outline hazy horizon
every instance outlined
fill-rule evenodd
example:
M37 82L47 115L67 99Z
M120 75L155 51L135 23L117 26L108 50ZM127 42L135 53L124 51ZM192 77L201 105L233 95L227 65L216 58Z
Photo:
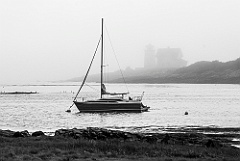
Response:
M181 48L183 55L183 59L188 60L188 65L200 61L212 61L217 60L224 62L234 60L240 57L240 34L239 30L240 26L240 1L236 0L153 0L150 1L146 0L92 0L88 1L76 0L67 1L63 0L0 0L0 7L0 84L11 82L52 81L63 80L79 77L85 74L92 57L101 33L101 18L104 18L106 28L110 36L112 44L117 55L119 63L123 69L129 66L132 68L143 67L144 52L145 48L148 44L152 44L156 49L168 47L175 48ZM106 42L105 47L107 52L110 45ZM99 71L95 66L92 72L95 73ZM108 61L111 62L113 58L108 56ZM113 66L112 70L116 70L116 66Z

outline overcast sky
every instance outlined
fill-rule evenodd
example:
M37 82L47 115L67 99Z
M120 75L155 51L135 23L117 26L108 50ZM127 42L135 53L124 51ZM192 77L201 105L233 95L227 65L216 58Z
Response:
M101 28L101 18L103 17L113 46L119 62L123 69L129 66L134 68L143 66L143 58L146 45L151 44L156 48L168 47L181 48L183 53L184 59L190 64L199 61L209 61L218 60L224 62L240 58L240 0L84 0L0 0L0 83L24 81L43 81L62 80L80 76L85 73L100 37Z

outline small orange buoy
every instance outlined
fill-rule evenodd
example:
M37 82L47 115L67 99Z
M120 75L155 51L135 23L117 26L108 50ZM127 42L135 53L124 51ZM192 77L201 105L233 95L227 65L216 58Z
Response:
M185 115L188 115L188 112L186 110Z

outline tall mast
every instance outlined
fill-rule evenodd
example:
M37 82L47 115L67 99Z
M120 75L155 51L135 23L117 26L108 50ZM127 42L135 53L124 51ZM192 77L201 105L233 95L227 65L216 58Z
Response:
M100 89L101 87L101 97L99 98L102 98L102 91L103 77L103 17L102 19L102 31L101 36L102 40L101 41L101 82L100 87L101 85Z

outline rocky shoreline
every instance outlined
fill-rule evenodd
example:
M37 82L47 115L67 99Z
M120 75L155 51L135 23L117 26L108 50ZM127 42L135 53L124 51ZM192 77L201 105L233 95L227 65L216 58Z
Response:
M236 161L240 160L240 149L233 146L240 145L240 136L239 129L235 128L232 129L228 128L206 128L169 129L163 133L149 133L131 132L93 127L87 127L89 128L79 129L75 128L71 129L58 129L50 136L42 131L29 132L26 130L22 131L0 130L0 161L23 161L21 160L30 161L84 161L82 160L117 161L119 160L124 161L177 161L218 161L216 160L225 161Z
M174 144L187 145L196 145L210 147L235 146L240 145L240 133L236 131L236 129L231 132L223 133L224 129L219 129L217 130L213 128L212 129L206 128L208 129L203 129L197 128L189 130L184 130L172 131L165 133L134 133L117 130L112 130L101 128L93 127L89 127L85 129L79 129L75 128L71 129L60 129L56 130L53 137L62 137L78 139L99 140L106 140L117 139L123 142L140 141L138 142L158 143L169 144L176 145ZM0 130L0 136L5 137L17 138L20 137L33 137L48 136L44 132L40 131L36 131L30 134L27 130L22 131ZM202 130L208 133L204 134ZM229 130L228 128L224 131Z

